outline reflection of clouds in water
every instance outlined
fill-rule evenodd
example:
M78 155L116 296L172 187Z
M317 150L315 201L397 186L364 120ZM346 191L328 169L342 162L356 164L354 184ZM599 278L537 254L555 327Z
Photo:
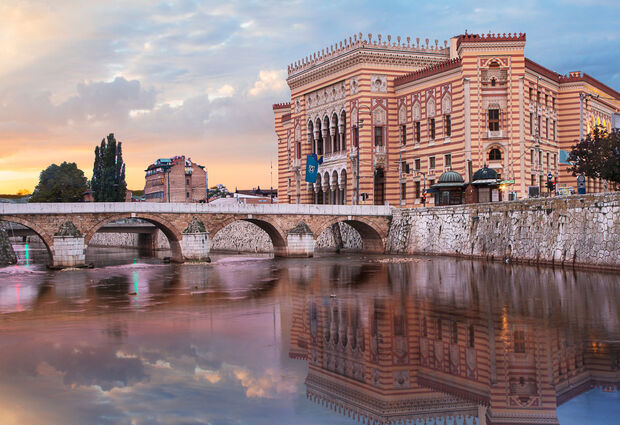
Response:
M232 374L241 384L246 390L246 396L249 398L274 398L289 394L294 394L297 390L298 382L291 376L287 376L274 369L267 369L262 376L255 376L251 371L246 368L240 367L232 367Z

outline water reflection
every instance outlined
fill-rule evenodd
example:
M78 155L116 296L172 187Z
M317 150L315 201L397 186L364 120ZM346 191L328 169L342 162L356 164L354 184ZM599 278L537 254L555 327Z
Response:
M620 289L615 275L483 263L440 258L397 260L382 257L342 256L297 260L223 258L211 265L129 264L66 272L14 268L0 269L0 423L61 424L299 423L406 423L451 424L572 423L560 413L594 387L607 391L595 393L598 409L576 408L597 423L611 423L620 412L616 389L620 383Z

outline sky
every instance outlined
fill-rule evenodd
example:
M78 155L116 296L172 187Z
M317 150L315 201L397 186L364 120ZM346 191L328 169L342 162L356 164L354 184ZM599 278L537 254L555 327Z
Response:
M187 1L35 0L1 0L0 5L0 193L14 193L21 189L34 190L40 171L52 163L76 162L89 178L92 174L94 147L111 132L122 142L129 189L143 189L145 168L158 158L184 155L207 168L210 186L220 182L232 190L277 184L277 140L274 129L272 103L291 100L286 78L286 65L359 32L445 41L460 33L527 32L526 56L559 73L581 70L620 91L620 57L617 53L620 39L620 2L609 0L567 0L503 2L491 1L466 2L456 1L429 2L409 1L380 2L360 1Z

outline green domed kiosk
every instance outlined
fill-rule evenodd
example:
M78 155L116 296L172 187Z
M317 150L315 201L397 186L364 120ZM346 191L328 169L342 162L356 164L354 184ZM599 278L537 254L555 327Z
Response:
M494 202L502 201L502 194L499 188L498 174L495 170L488 168L485 163L485 166L474 173L472 179L472 184L476 189L476 197L475 202L479 203Z
M435 184L430 187L434 190L435 196L435 205L457 205L463 203L463 190L466 185L462 176L457 172L450 170L443 173L439 178L436 184Z

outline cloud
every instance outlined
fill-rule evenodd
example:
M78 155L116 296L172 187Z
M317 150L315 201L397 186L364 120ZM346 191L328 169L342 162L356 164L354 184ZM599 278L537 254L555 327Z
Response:
M94 144L113 131L123 142L130 188L144 187L144 167L158 157L185 153L210 169L210 180L230 186L269 186L269 162L277 159L271 104L288 100L286 65L357 32L390 34L443 40L465 31L528 32L527 56L560 73L581 69L617 89L620 82L619 59L601 47L614 45L618 38L614 19L600 20L600 16L619 16L618 4L608 0L554 1L549 5L527 0L517 8L485 0L475 3L401 3L386 5L333 2L312 3L296 1L286 7L275 1L255 2L232 0L224 4L215 0L168 2L137 0L118 5L98 0L87 2L68 0L56 3L7 1L0 6L0 131L2 171L22 171L23 158L27 157L32 188L41 170L53 162L74 161L89 174ZM417 14L435 17L419 23L417 35L410 33L410 17ZM0 181L0 192L23 188L25 180ZM597 26L583 27L582 22L597 22ZM230 171L241 163L244 171Z
M287 86L285 78L287 72L283 70L278 71L276 70L261 70L259 73L259 80L254 83L253 87L249 91L250 96L259 96L268 92L282 92Z
M287 394L294 394L297 390L297 382L289 376L286 376L273 369L267 369L262 376L257 377L249 370L245 368L235 367L231 370L233 375L246 390L246 396L249 398L275 398Z

